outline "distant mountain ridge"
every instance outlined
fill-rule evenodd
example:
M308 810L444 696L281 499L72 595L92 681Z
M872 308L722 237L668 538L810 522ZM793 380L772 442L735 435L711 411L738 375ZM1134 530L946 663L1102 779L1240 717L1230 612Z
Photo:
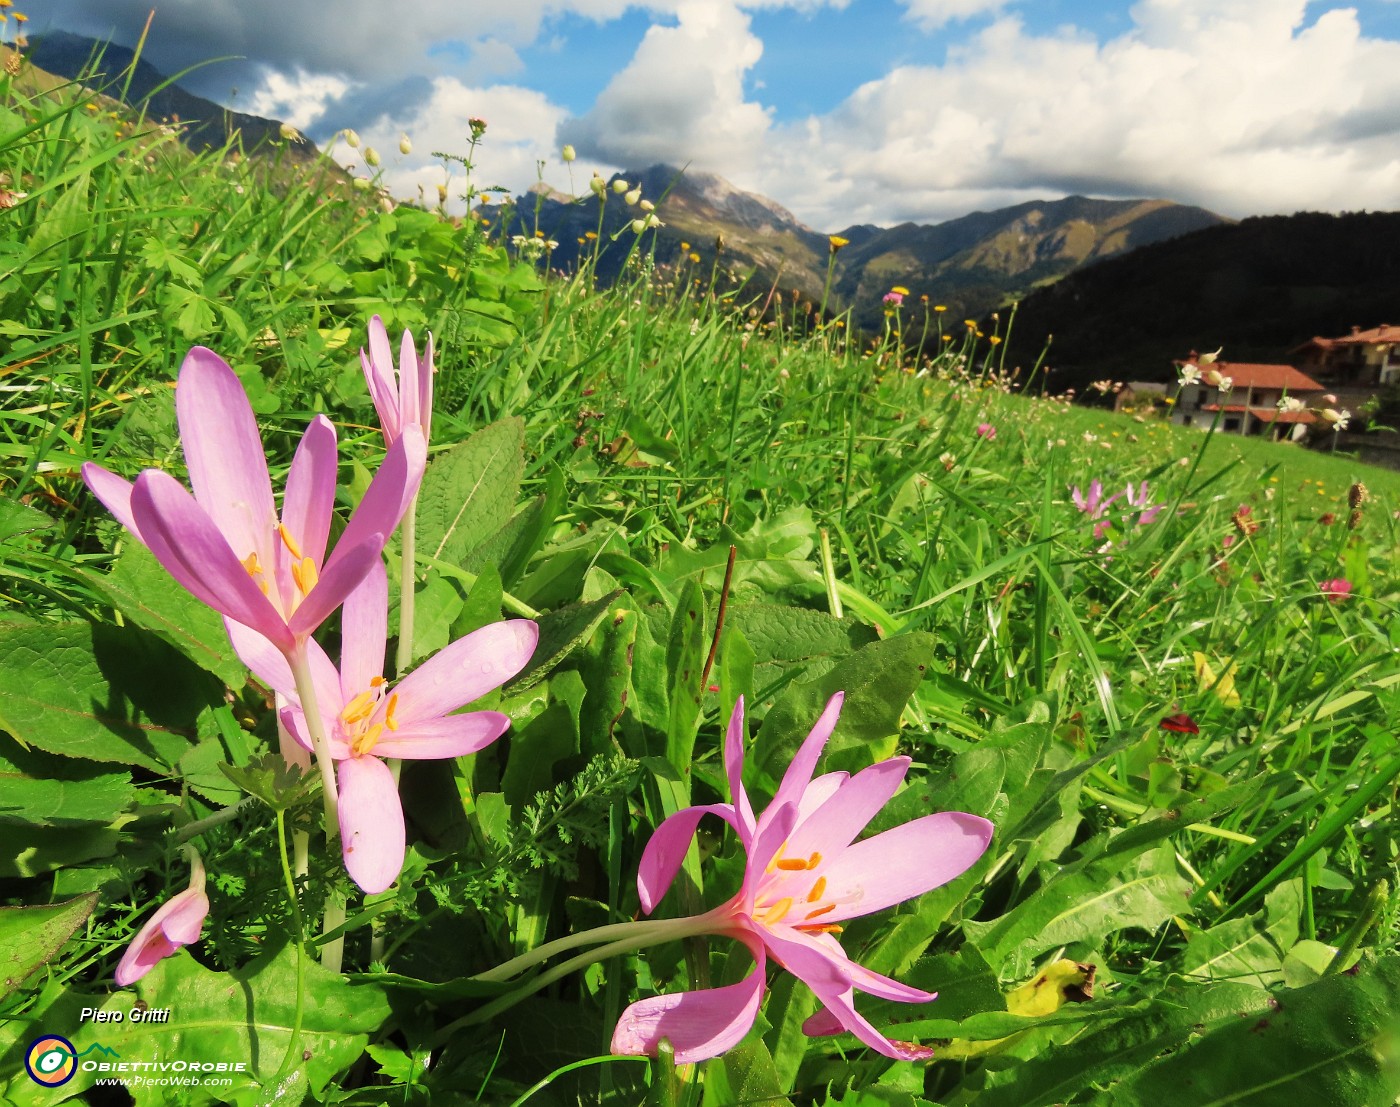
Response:
M90 73L92 58L100 51L98 71L106 77L105 86L86 77L84 82L115 98L121 90L117 80L132 69L126 102L134 106L149 97L147 117L156 121L179 119L185 125L180 138L195 152L223 146L235 132L240 132L246 150L280 138L281 122L228 109L173 84L156 67L136 57L132 49L61 31L54 31L35 36L27 56L31 64L58 76L73 80ZM313 143L302 138L282 144L293 159L307 161L316 157L318 152Z
M1225 359L1246 362L1285 362L1292 349L1315 336L1345 335L1353 327L1400 322L1400 213L1311 213L1250 218L1234 224L1210 227L1141 248L1071 274L1022 301L1007 346L1008 364L1032 365L1053 333L1047 363L1055 368L1048 382L1054 392L1071 386L1082 392L1089 381L1100 379L1159 381L1174 378L1172 359L1223 346Z
M1036 201L930 225L907 223L891 228L857 224L835 233L849 242L838 252L831 299L832 308L853 307L857 324L876 328L881 321L882 297L895 285L908 288L912 296L926 295L958 317L980 315L1086 265L1171 237L1225 222L1212 212L1163 200L1099 200L1076 196L1060 200ZM716 238L722 238L721 258L755 268L757 283L787 293L794 289L813 302L820 301L829 252L829 236L806 225L774 200L739 189L717 175L659 164L618 174L658 204L657 213L666 225L658 234L658 256L665 261L679 258L681 241L710 259ZM540 227L561 244L555 262L567 266L577 258L577 238L597 225L597 203L590 194L581 204L545 199L540 210ZM609 231L621 228L634 213L610 193L605 218ZM525 198L518 210L533 213L533 198Z

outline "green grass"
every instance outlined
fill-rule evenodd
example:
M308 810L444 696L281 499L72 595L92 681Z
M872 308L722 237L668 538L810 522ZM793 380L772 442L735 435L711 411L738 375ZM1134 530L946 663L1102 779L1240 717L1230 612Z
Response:
M1385 1052L1394 992L1397 733L1396 476L1337 455L1173 427L1003 390L999 348L961 335L912 365L887 341L868 351L754 310L767 290L720 291L710 270L634 258L619 286L599 293L586 273L546 281L474 224L378 203L315 166L291 185L230 150L194 157L138 120L91 111L76 87L32 98L0 84L0 151L25 199L0 226L4 597L0 815L16 845L0 851L2 902L25 909L98 893L71 926L0 911L0 932L24 935L24 979L1 994L0 1096L28 1094L18 1064L31 1027L77 1034L70 1007L111 993L110 973L131 934L186 877L172 830L230 809L277 741L269 699L227 654L212 662L190 640L222 650L220 625L138 557L78 479L88 459L130 476L153 465L183 477L170 385L189 345L209 344L238 371L261 418L275 475L284 472L306 419L324 412L340 430L347 508L383 451L356 357L370 315L436 337L439 372L431 448L443 471L486 441L520 443L468 475L507 506L468 508L480 530L465 558L419 565L417 643L435 646L506 614L534 611L557 653L538 681L491 699L514 720L510 739L470 759L414 767L403 780L415 848L397 890L349 903L347 982L308 974L295 1004L284 937L292 926L270 813L255 804L200 835L214 903L204 940L153 973L144 998L159 1006L162 982L208 1016L201 1046L247 1055L246 1015L218 1007L235 970L257 1001L298 1009L328 1068L295 1070L313 1099L339 1070L353 1102L511 1102L551 1072L549 1102L1086 1103L1108 1087L1130 1102L1189 1103L1170 1050L1237 1102L1271 1102L1253 1081L1280 1079L1305 1103L1335 1077L1379 1104L1394 1094L1390 1071L1355 1056ZM739 978L750 962L723 942L634 953L560 982L476 1032L434 1044L435 1029L469 1017L493 992L461 981L546 940L636 913L633 875L645 836L678 805L728 799L718 744L738 694L750 704L750 787L769 793L824 696L842 687L850 698L826 765L852 772L900 751L915 763L879 829L940 809L982 813L998 826L992 849L967 876L896 910L851 922L841 942L863 964L944 994L927 1010L860 1001L877 1026L940 1043L940 1061L912 1067L799 1031L813 1001L779 976L765 1009L766 1030L696 1071L574 1063L604 1052L613 1021L634 998ZM1097 966L1093 1002L1043 1005L1040 1022L1018 1021L1019 986L1061 959ZM1161 514L1145 525L1119 500L1098 537L1068 492L1097 478L1110 494L1146 481ZM740 862L729 834L687 865L689 906L717 903ZM1240 1046L1235 1024L1311 1009L1349 1028L1340 1045L1283 1018ZM318 857L298 893L306 919L343 880L337 857ZM729 546L738 549L722 634L716 624ZM1317 587L1340 576L1355 592L1334 604ZM319 808L291 798L294 824L314 826ZM716 635L715 692L697 676ZM1371 495L1353 518L1347 489L1361 479ZM1158 728L1184 711L1199 734ZM1335 975L1357 948L1367 955L1356 975ZM152 1048L129 1023L122 1051ZM297 1057L288 1029L271 1052Z

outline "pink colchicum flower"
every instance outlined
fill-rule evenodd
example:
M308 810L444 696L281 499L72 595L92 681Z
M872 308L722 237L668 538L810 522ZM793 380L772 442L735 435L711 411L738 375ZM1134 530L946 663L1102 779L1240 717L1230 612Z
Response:
M418 357L412 334L405 329L400 346L400 354L396 368L389 339L381 317L375 314L369 324L369 351L362 349L360 354L363 371L387 443L391 445L402 435L404 426L417 424L427 436L431 420L433 393L433 340L431 334L427 339L422 360Z
M1318 586L1320 592L1332 603L1338 603L1349 597L1353 589L1352 585L1346 578L1334 578L1320 582Z
M83 466L83 478L97 497L193 596L235 622L258 632L286 654L296 650L374 567L380 565L383 546L418 489L427 452L421 431L411 426L393 444L333 551L326 556L337 476L336 433L324 415L312 420L295 452L279 517L254 414L238 377L217 354L196 346L183 361L176 391L177 417L194 495L166 472L146 469L133 484L91 462Z
M191 851L192 871L189 887L163 904L138 932L117 966L113 977L118 986L125 987L139 980L151 970L157 962L199 939L210 905L204 891L205 871L198 854Z
M990 441L996 437L996 429L994 425L985 422L978 425L975 430L975 434L979 437Z
M1077 509L1096 521L1093 531L1095 540L1102 539L1113 523L1106 515L1111 505L1121 498L1138 511L1137 525L1147 525L1154 522L1166 504L1151 504L1147 481L1141 482L1136 491L1130 483L1124 491L1104 499L1102 482L1096 479L1090 482L1088 494L1082 493L1077 485L1070 488L1072 501Z
M842 921L879 911L946 883L967 870L985 851L994 829L985 819L962 813L931 814L858 842L854 839L900 787L911 759L894 757L851 775L839 771L812 779L816 763L837 722L845 693L836 693L797 753L768 808L756 819L743 783L743 700L736 705L725 737L725 765L733 801L687 808L662 821L644 851L637 878L642 910L649 914L675 878L702 816L716 814L734 828L747 855L745 876L736 897L696 920L714 923L709 932L733 937L748 948L757 964L742 982L724 987L652 997L633 1004L622 1014L610 1045L615 1054L654 1054L663 1037L672 1044L678 1064L717 1056L738 1043L751 1029L764 993L769 956L810 987L825 1007L802 1026L811 1037L848 1031L881 1054L898 1059L923 1059L933 1050L888 1039L853 1007L854 988L897 1002L928 1002L936 996L875 973L849 960L836 938Z
M387 635L387 578L380 563L346 599L342 619L342 651L339 671L314 639L306 643L312 675L339 790L338 815L344 860L349 875L365 893L386 890L401 873L406 847L405 821L396 781L381 758L428 759L455 757L477 752L496 740L509 726L509 717L495 710L449 714L492 690L525 668L538 642L538 626L527 620L503 621L478 629L444 648L392 688L383 676ZM313 748L292 672L285 658L257 634L226 620L235 649L246 665L286 703L279 720L289 735L307 751Z

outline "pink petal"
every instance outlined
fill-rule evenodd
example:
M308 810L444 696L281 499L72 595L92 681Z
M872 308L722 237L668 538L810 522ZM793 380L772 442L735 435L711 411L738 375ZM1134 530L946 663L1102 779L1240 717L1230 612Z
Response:
M373 751L376 756L416 759L434 759L468 755L479 751L494 742L510 726L510 716L492 711L478 711L401 725L397 731L385 730L376 742Z
M524 668L535 650L539 633L537 625L527 620L508 620L483 627L450 644L411 673L396 687L400 698L398 717L401 725L406 727L415 722L440 717L498 687Z
M810 783L822 751L835 728L844 699L844 691L832 696L822 714L793 758L770 804L758 819L750 854L750 868L763 869L782 846L792 828L803 796ZM785 818L783 829L775 828L773 824L783 812L791 809L791 817Z
M413 337L409 331L405 330L402 336L398 372L400 415L402 423L423 425L421 402L421 394L419 390L419 363Z
M337 545L334 555L322 571L316 584L297 607L288 623L292 633L301 638L308 637L343 603L349 595L380 562L385 538L384 534L371 534L361 545L347 549L343 538Z
M288 703L278 708L279 725L284 728L295 743L310 753L314 753L314 746L307 728L305 715L297 703ZM338 729L326 730L329 753L333 761L340 762L352 757L350 744L341 735Z
M255 551L264 566L271 569L277 517L262 443L256 421L243 386L227 363L211 350L197 346L188 353L182 365L176 389L177 419L195 498L208 513L240 559Z
M761 942L745 939L755 958L755 969L739 983L719 988L657 996L634 1003L624 1011L618 1022L611 1043L611 1053L622 1055L654 1055L663 1039L669 1041L675 1052L675 1062L682 1064L697 1062L720 1055L740 1042L752 1027L763 997L766 960Z
M922 1059L932 1055L932 1050L888 1039L855 1010L853 1003L853 964L832 940L835 951L821 943L796 935L789 939L778 933L770 932L763 937L768 950L789 971L809 987L829 1012L828 1017L814 1016L804 1024L804 1031L815 1036L833 1033L832 1020L882 1055L905 1060ZM886 981L900 991L887 997L900 1000L912 992L914 1001L925 1002L934 998L933 994L914 989L907 989L893 981ZM885 980L872 973L865 973L869 977Z
M399 407L399 391L395 379L392 352L382 318L377 314L371 318L368 329L369 352L361 351L361 360L365 378L387 442L391 443L399 434L402 423Z
M282 512L282 522L297 543L303 555L311 558L319 568L324 562L335 497L338 459L335 427L324 415L318 415L312 421L299 444L288 474Z
M814 852L832 860L852 842L891 798L905 777L910 761L909 757L897 757L868 767L844 783L810 815L805 814L788 841L786 852L790 857L810 857ZM817 781L807 794L815 793Z
M132 483L89 461L81 467L83 479L93 493L108 510L133 536L144 543L131 511Z
M231 643L238 657L257 679L274 692L289 699L296 699L297 695L294 675L283 651L263 635L225 615L223 622Z
M274 699L279 741L279 751L288 765L298 768L305 774L310 772L311 764L311 752L307 746L302 744L288 727L282 713L288 709L287 700L279 694Z
M638 890L643 913L650 914L669 887L681 867L699 822L705 814L713 814L725 820L738 831L737 817L732 806L728 804L713 804L686 808L668 817L658 826L644 849L638 868Z
M174 896L158 909L137 934L119 963L114 975L118 986L125 987L140 979L160 960L174 953L181 947L198 940L209 909L209 901L203 891L190 888Z
M171 575L200 601L268 637L283 650L291 648L294 638L279 613L256 585L214 521L179 483L163 471L147 470L136 480L131 497L132 512L144 541Z
M388 605L387 575L382 559L377 556L368 573L346 598L342 615L341 648L341 683L345 702L369 688L373 678L383 676L387 635Z
M339 789L339 821L345 866L353 881L366 893L382 892L391 886L401 872L406 852L406 831L397 785L391 772L376 756L349 757L337 764L337 778Z
M744 727L744 698L741 694L736 701L727 729L724 745L724 761L734 808L737 818L736 829L746 852L751 844L755 827L755 819L751 803L742 782L742 771L744 759L743 737Z
M344 551L353 550L369 541L377 534L387 538L397 526L420 484L426 457L426 444L421 431L409 426L388 448L384 460L357 507L353 511L345 530L322 570L323 576L333 571L333 567Z
M433 337L430 332L426 340L424 353L418 368L419 422L426 437L430 433L434 388L434 350Z
M920 895L961 875L979 859L990 842L994 827L985 819L958 812L944 812L926 816L854 844L820 867L819 873L827 879L824 900L838 904L834 911L822 916L821 922L835 922L868 914Z

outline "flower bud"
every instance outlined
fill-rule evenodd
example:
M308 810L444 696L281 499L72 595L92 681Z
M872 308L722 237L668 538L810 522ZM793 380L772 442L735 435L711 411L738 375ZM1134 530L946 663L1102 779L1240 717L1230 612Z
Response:
M481 138L487 128L487 123L484 119L477 117L471 117L468 121L469 130L474 141Z
M354 129L347 128L342 133L346 142L352 149L360 147L360 137Z
M655 206L650 200L641 200L639 205L641 210L649 213L655 210Z
M624 201L630 206L637 205L641 198L641 188L637 187L626 192L624 196Z
M399 150L402 155L406 156L411 154L412 150L412 144L408 134L402 133L399 143Z
M372 168L380 166L381 161L380 156L375 148L366 146L363 154L366 164Z
M626 180L619 178L613 181L612 186L613 191L619 194L627 192L630 186Z
M576 152L574 147L570 144L565 144L562 149L561 153L562 159L565 163L570 163L574 161L576 157Z
M589 183L589 187L594 194L599 197L603 197L606 187L606 183L600 175L595 171Z

